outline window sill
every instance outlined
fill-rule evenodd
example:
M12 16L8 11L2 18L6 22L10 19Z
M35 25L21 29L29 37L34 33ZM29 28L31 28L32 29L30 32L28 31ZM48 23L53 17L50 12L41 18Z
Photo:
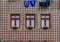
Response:
M22 28L19 28L15 30L11 28L7 29L10 31L12 30L17 31L18 30L22 30Z
M47 31L51 30L51 28L47 28L46 30L42 28L41 27L42 30Z

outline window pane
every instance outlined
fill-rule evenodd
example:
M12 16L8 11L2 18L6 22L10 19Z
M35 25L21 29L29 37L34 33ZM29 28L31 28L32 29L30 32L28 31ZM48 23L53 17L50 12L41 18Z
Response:
M12 16L12 18L15 18L15 16Z
M18 19L17 21L16 19L16 26L19 27L19 23L20 24Z
M27 16L27 18L30 18L30 16Z
M34 27L34 20L31 20L31 26Z
M44 20L42 20L42 27L44 27Z
M45 16L42 16L42 18L45 18Z
M30 25L30 20L27 20L26 22L26 26L29 27Z
M31 18L34 18L34 16L31 16Z
M16 16L16 18L19 18L19 16Z
M49 27L49 20L46 20L46 26Z
M12 27L16 26L15 25L15 21L13 19L11 23Z
M40 2L46 2L48 0L40 0Z
M49 16L46 16L46 18L49 18Z

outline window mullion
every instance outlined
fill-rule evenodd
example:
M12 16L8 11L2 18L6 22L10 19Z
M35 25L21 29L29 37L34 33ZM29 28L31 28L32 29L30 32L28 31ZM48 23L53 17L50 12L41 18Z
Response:
M44 21L45 21L45 27L46 25L46 17Z
M16 18L15 20L15 27L16 25Z
M31 18L30 20L30 27L31 25Z

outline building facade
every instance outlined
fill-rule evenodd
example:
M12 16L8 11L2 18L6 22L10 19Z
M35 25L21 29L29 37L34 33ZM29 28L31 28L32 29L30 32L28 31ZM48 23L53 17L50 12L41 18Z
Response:
M46 7L42 5L41 6L41 2L39 5L40 0L35 0L36 2L35 3L35 7L33 4L33 7L30 3L29 6L24 6L24 0L19 0L15 1L17 0L12 1L6 0L0 0L0 39L4 41L5 42L60 42L59 39L59 0L50 0L50 4ZM15 30L12 28L15 27ZM30 29L27 28L31 27L30 28ZM27 3L26 5L28 5ZM17 27L17 31L16 29Z

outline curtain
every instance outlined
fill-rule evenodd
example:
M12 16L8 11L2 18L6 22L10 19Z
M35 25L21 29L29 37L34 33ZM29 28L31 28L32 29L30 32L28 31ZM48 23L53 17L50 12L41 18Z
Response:
M17 21L16 19L16 26L19 27L19 23L20 24L18 19Z
M15 21L13 19L11 22L12 27L16 26L15 25Z
M49 27L49 20L46 20L46 26Z
M34 27L34 20L31 20L31 26Z
M26 26L29 27L30 25L30 20L26 20Z
M44 26L44 20L40 21L43 23L41 24L43 28Z

